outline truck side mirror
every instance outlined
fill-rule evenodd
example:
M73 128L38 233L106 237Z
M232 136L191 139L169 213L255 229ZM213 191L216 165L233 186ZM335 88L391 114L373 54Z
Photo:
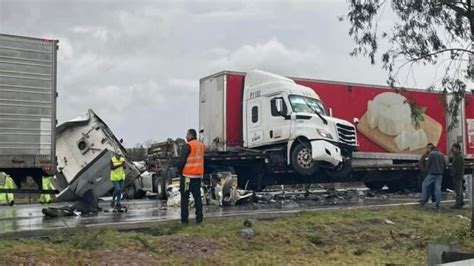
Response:
M279 98L280 99L275 99L275 103L277 112L281 115L284 115L282 114L283 110L283 99Z

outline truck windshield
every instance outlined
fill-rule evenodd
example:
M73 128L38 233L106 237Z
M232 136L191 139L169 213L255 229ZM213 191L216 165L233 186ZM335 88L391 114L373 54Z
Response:
M296 95L290 95L289 98L290 103L293 110L295 113L302 112L313 113L317 112L322 115L327 115L326 110L322 102L319 100L312 98Z

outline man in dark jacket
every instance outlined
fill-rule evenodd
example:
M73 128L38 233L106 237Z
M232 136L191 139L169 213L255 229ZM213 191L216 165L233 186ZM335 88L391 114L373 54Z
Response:
M422 206L427 202L429 197L428 190L429 186L434 183L435 187L435 191L436 201L435 205L438 210L440 206L441 196L441 184L444 171L446 167L446 161L444 156L434 145L432 151L428 154L427 168L428 174L423 182L422 187L422 198L420 202Z
M189 209L188 211L190 193L193 195L196 211L196 224L202 223L203 219L203 212L201 194L201 182L204 172L204 157L205 147L203 143L197 139L197 132L193 129L189 129L186 136L188 143L182 147L180 158L178 165L178 172L180 175L181 210L181 223L188 224Z
M428 174L428 170L427 165L428 157L434 146L432 143L429 143L426 148L427 148L426 152L421 156L419 163L420 172L421 172L422 181L426 178ZM431 202L435 203L436 199L434 185L434 183L428 187L429 193L428 193L431 197Z
M456 194L456 200L455 205L450 208L454 209L460 209L464 206L463 194L463 190L462 185L464 173L464 159L461 152L461 148L459 144L454 143L451 150L453 155L452 160L451 172L451 176L453 179L454 190Z

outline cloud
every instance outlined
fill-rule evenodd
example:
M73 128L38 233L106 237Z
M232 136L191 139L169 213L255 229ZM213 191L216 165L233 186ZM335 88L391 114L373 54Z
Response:
M284 75L296 76L313 75L318 73L322 67L320 63L320 51L314 46L310 46L302 48L290 47L284 44L275 37L265 42L253 44L247 44L231 51L220 48L214 48L213 53L223 55L213 60L210 65L213 69L226 69L248 71L255 69L260 69Z
M384 83L386 73L370 65L366 58L350 58L347 53L355 46L347 34L348 25L337 21L337 17L347 12L347 1L300 1L247 1L243 0L225 1L118 1L0 0L0 33L59 39L58 64L58 120L63 122L86 112L88 108L94 109L129 146L148 139L162 140L171 137L183 136L187 129L198 125L199 101L199 78L224 70L246 71L260 69L284 75L369 83Z
M83 34L85 38L93 37L99 40L104 42L107 41L108 36L109 32L108 31L105 27L89 26L76 26L71 29L74 33Z

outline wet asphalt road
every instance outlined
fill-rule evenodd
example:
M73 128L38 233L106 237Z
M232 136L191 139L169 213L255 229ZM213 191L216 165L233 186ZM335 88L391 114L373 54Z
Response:
M128 208L128 213L116 213L103 211L96 215L89 215L55 218L44 217L41 210L46 206L39 204L0 207L0 236L17 232L26 233L30 232L59 230L70 228L93 227L105 227L118 224L127 225L143 222L159 222L179 219L179 208L175 207L162 208L167 202L151 199L123 201ZM204 207L205 217L246 216L263 213L288 213L301 210L312 210L334 208L343 208L398 204L412 204L417 202L419 194L384 194L367 196L359 191L355 190L348 192L316 193L304 196L304 193L261 193L257 201L243 205L222 207L209 205ZM104 201L99 204L104 210L108 210L110 205L109 201ZM47 206L56 207L66 206L63 202L47 205ZM193 218L191 210L191 219Z

